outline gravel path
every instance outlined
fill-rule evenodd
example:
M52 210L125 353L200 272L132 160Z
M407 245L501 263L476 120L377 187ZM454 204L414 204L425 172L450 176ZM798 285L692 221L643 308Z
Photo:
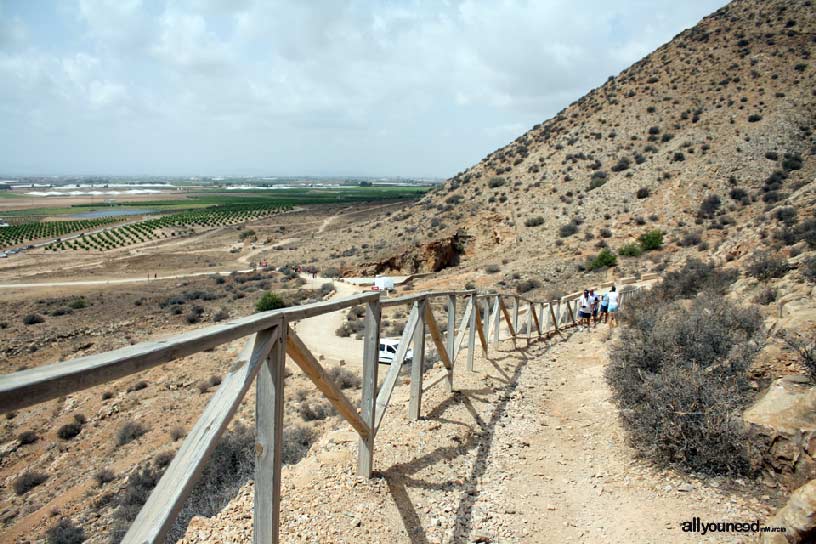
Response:
M404 382L398 386L377 439L374 478L367 481L354 476L356 437L343 422L313 447L309 457L297 465L285 468L281 535L284 542L415 542L420 543L515 542L743 542L720 535L690 535L680 531L680 522L692 519L745 521L765 517L767 512L746 483L721 479L704 481L647 467L626 447L603 375L607 329L603 326L596 331L571 334L566 340L537 341L524 350L525 340L518 341L518 352L508 340L487 360L478 353L475 373L468 373L460 363L454 381L459 392L450 396L441 384L428 391L423 400L423 419L414 423L406 418L408 389ZM194 518L184 542L245 542L251 533L252 484L248 484L237 498L215 519Z

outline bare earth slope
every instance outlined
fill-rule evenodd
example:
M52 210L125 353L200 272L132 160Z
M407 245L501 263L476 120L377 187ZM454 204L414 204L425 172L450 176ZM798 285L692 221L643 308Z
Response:
M345 426L324 438L299 465L283 469L282 542L656 542L689 542L689 536L680 530L680 524L696 515L705 520L763 520L768 513L740 482L708 479L706 483L683 476L649 469L635 459L624 441L602 372L605 359L606 328L602 325L596 332L574 334L565 341L537 342L516 352L508 340L487 361L478 353L475 374L458 365L455 381L459 393L452 397L438 385L423 400L424 419L413 423L406 418L407 386L399 386L378 438L374 466L381 471L370 482L354 476L356 444L354 432ZM211 519L194 518L183 543L246 542L252 531L252 484L248 484L223 512ZM741 542L718 534L691 540L707 542Z

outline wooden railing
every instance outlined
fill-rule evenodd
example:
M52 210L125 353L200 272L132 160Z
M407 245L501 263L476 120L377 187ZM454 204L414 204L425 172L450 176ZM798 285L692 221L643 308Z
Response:
M488 355L491 339L495 348L500 339L502 319L514 344L517 339L561 335L563 329L576 325L578 292L556 301L539 302L512 295L465 290L425 292L387 299L378 293L364 293L336 300L261 313L157 341L150 341L108 352L0 376L0 412L8 412L41 403L160 365L247 336L245 347L224 378L122 541L131 544L163 542L219 439L254 380L256 385L256 448L254 522L255 543L278 543L281 486L284 366L287 353L359 435L357 474L370 479L373 467L375 440L410 346L414 354L410 363L410 393L408 416L415 420L420 418L423 392L444 380L448 391L454 391L453 371L467 334L467 369L473 371L477 335L484 354ZM358 305L365 305L361 403L358 410L326 374L320 363L291 328L289 323ZM411 308L394 359L378 389L381 308L408 304ZM423 386L426 330L435 346L443 368ZM447 302L447 321L444 335L432 312L430 300L444 297ZM465 301L463 316L457 330L456 314L457 299ZM512 299L512 315L504 301ZM620 295L621 309L627 288Z

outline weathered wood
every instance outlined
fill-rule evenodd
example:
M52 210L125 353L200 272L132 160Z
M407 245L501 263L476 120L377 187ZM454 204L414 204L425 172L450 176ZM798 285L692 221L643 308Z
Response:
M430 304L425 304L424 315L425 323L436 347L439 357L446 369L451 369L451 362L447 353L447 348L435 318Z
M509 330L511 336L514 337L516 336L516 331L513 325L508 311L504 303L503 299L500 298L500 304L503 315Z
M425 392L431 388L438 383L446 379L448 375L447 369L440 369L440 371L429 380L423 383L423 392Z
M469 323L469 335L468 348L467 369L473 372L474 364L475 338L479 311L477 305L476 295L472 295L470 301L470 307L471 311Z
M375 403L377 392L381 309L378 302L369 302L366 308L363 359L363 373L361 407L361 419L370 431L366 438L360 438L358 448L358 465L357 472L359 476L370 478L373 470L373 461L375 430Z
M327 377L324 369L295 332L289 329L287 333L286 343L287 353L312 381L334 407L358 433L363 440L367 439L370 429L357 413L356 409L344 394L331 379Z
M236 362L225 376L221 385L210 400L201 416L188 435L146 503L137 516L123 540L124 544L162 543L204 467L206 461L239 405L260 367L265 363L267 356L279 337L280 328L274 325L271 329L257 333L250 339Z
M282 335L271 352L266 362L259 370L256 382L256 436L255 453L254 524L253 539L256 544L279 543L279 535L282 465L284 398L284 373L288 325L284 324L281 328Z
M188 355L206 350L274 326L284 317L290 321L333 311L378 298L378 294L365 293L337 300L255 314L221 324L158 340L145 342L104 353L83 357L0 376L0 412L7 412L43 402L127 376Z
M575 316L575 312L573 312L572 305L573 304L568 303L567 306L569 313L570 320L571 320L573 325L577 325ZM575 302L577 308L578 301Z
M465 308L457 337L455 343L455 348L453 358L454 364L458 355L461 350L461 346L468 329L471 319L472 299L468 297L468 301Z
M376 435L386 411L392 393L396 383L415 330L420 317L418 313L419 309L417 303L415 303L410 313L394 358L381 385L376 398L374 435Z
M535 309L535 305L531 304L530 309L535 325L537 331L540 338L542 335L542 331L538 314ZM540 308L543 305L539 305Z
M490 298L486 297L482 301L482 312L481 317L483 321L483 336L486 343L489 337L490 319L490 309L489 302Z
M446 348L450 363L450 367L447 374L448 376L448 393L453 392L454 383L453 382L453 366L455 361L456 341L456 295L448 295L448 308L447 339L447 350Z
M500 322L501 318L500 311L501 313L500 304L500 296L496 294L494 301L493 315L491 317L491 321L493 329L493 337L494 349L499 345L500 339Z
M484 333L484 327L482 321L480 312L477 311L473 313L477 314L476 315L476 323L477 331L483 350L484 355L487 356L488 354L488 345Z
M514 295L513 298L514 302L513 313L513 325L512 327L513 331L518 331L518 325L519 303L519 297Z
M551 302L549 305L549 311L554 328L555 332L560 335L563 339L563 335L561 332L559 328L559 322L554 310Z
M430 297L474 294L476 290L453 290L451 291L425 291L417 293L413 293L392 298L382 298L380 302L382 307L387 307L415 302L422 299L426 299Z
M532 334L532 316L533 312L531 303L527 302L526 328L526 336L529 344Z
M414 332L413 341L413 356L411 364L411 371L410 394L408 410L408 417L412 420L419 420L421 413L422 387L424 368L426 309L429 305L426 299L421 299L414 304L417 304L419 318Z

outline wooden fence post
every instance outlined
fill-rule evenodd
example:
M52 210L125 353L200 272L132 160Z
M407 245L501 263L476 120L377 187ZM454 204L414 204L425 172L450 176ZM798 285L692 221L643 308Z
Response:
M529 345L531 338L532 334L533 308L532 304L528 301L527 306L526 329L527 345Z
M419 420L421 411L421 401L423 386L422 382L423 378L425 333L425 306L427 303L427 299L421 299L415 303L415 307L418 313L418 320L413 337L413 354L411 366L410 395L408 411L409 418L413 420Z
M475 292L471 297L471 311L469 329L467 369L473 372L474 364L475 339L476 331L477 315L479 310L478 307L478 301Z
M494 345L497 349L500 341L500 332L501 314L501 310L500 295L496 295L494 302L495 306L494 311L493 331L494 335Z
M482 300L483 314L482 325L483 331L483 335L486 341L489 337L490 319L490 310L489 299L486 295Z
M519 297L516 295L513 296L514 301L513 316L513 329L517 335L519 330L518 326L519 304Z
M456 295L448 295L448 312L447 335L447 340L446 342L448 358L452 367L448 370L448 392L453 392L453 372L455 352L456 330Z
M363 360L363 375L361 409L361 417L370 430L367 439L360 439L358 449L358 465L357 472L359 476L370 478L372 473L375 435L375 404L377 393L378 378L379 340L381 309L379 301L367 303L365 321Z
M256 381L256 447L254 519L254 544L277 544L279 540L283 431L284 395L284 369L286 353L286 326L285 321L280 329L280 335L265 364L260 367Z

